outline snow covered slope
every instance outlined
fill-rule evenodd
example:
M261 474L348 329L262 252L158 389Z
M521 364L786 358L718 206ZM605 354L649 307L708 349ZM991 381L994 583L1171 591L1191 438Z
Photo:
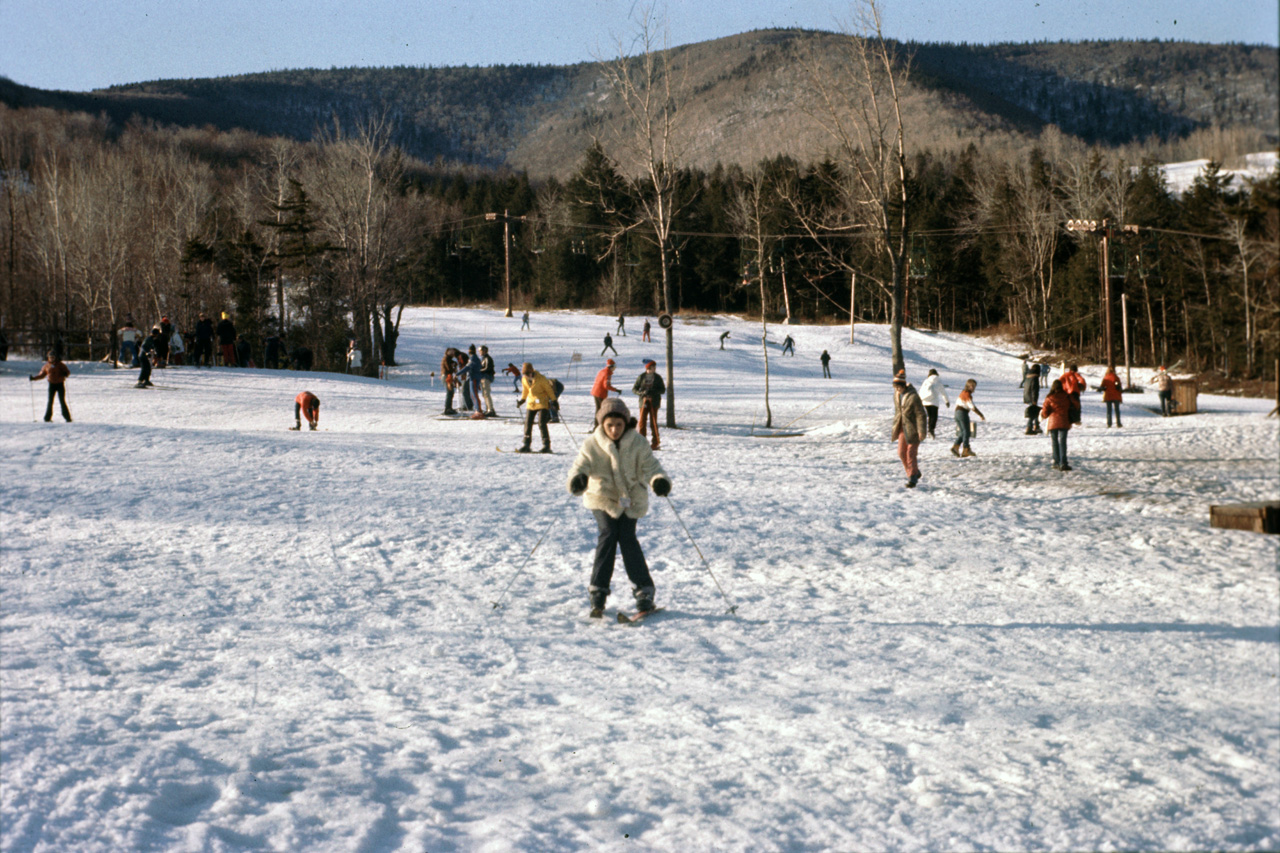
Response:
M1277 498L1277 427L1266 401L1201 396L1199 415L1160 419L1152 392L1126 398L1123 429L1105 429L1099 394L1085 394L1084 426L1071 432L1072 473L1051 470L1048 439L1022 435L1019 361L976 338L905 332L909 377L918 383L935 366L953 394L972 376L983 412L971 460L950 456L950 410L921 450L922 486L908 491L889 434L891 398L887 331L795 327L796 357L779 357L780 329L770 330L774 428L803 436L765 439L759 326L727 317L677 321L677 431L664 431L661 455L675 488L639 526L664 612L638 627L588 620L585 590L595 530L590 514L565 492L564 476L592 413L588 390L611 319L577 313L534 314L531 332L491 311L427 309L406 314L400 366L388 382L329 374L186 368L156 371L157 389L133 390L134 373L75 362L68 388L75 424L32 422L31 361L0 362L0 579L0 845L5 851L272 850L282 851L1275 849L1280 843L1280 626L1276 538L1208 527L1209 504ZM488 342L499 365L525 360L566 381L566 426L552 426L556 457L493 452L519 444L516 421L439 421L443 393L431 376L444 346ZM645 356L661 359L662 343L641 344L636 317L629 337L615 337L624 400ZM320 431L291 432L293 395L308 388L323 400ZM679 511L733 605L733 616L671 509ZM509 381L494 384L500 413L515 414ZM620 565L610 605L630 605ZM830 349L834 379L822 380L817 355Z

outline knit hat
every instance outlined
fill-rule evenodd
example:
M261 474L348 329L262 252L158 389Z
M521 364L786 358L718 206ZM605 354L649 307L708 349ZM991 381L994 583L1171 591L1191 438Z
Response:
M614 367L616 362L612 359L607 359L606 362L606 366L610 367Z
M652 359L646 359L642 362L646 368L650 365L656 365L656 361Z
M893 384L898 385L906 385L907 381L906 377L905 370L899 370L896 374L893 380Z
M612 397L604 400L597 412L596 417L597 424L602 424L606 417L619 417L626 421L630 421L631 415L625 403L620 398Z

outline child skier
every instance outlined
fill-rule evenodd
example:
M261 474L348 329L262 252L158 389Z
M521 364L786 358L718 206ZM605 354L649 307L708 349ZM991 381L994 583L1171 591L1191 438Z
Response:
M297 431L301 429L301 419L304 415L308 422L310 431L315 431L318 427L320 401L315 395L308 391L302 391L295 398L295 426L289 429Z
M636 421L620 398L607 398L597 413L598 428L586 438L568 475L567 486L572 495L583 495L583 504L592 511L598 525L598 536L589 588L592 618L601 618L609 592L617 551L621 550L626 573L631 583L638 612L644 613L654 610L654 585L636 534L637 520L648 513L648 490L661 497L670 494L670 480L643 437L636 430Z

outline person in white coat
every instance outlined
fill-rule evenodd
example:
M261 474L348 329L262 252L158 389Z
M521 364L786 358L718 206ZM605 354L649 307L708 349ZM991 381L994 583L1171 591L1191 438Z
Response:
M927 377L918 390L919 397L925 408L928 426L928 434L930 438L934 438L938 412L938 405L940 400L945 402L946 406L950 409L951 403L936 369L930 369Z
M620 398L608 398L601 405L596 418L599 427L584 440L567 478L568 491L583 498L583 505L592 511L598 525L598 537L589 589L592 618L601 618L608 595L617 552L621 549L625 571L632 585L637 608L641 612L654 610L654 585L636 534L636 522L648 513L650 488L660 497L670 494L670 480L645 439L636 430L636 421Z

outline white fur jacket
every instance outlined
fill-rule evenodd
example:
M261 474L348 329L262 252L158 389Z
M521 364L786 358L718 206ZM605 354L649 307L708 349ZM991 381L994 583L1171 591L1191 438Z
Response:
M616 444L605 435L603 428L596 429L583 443L566 480L567 489L577 474L584 473L588 476L587 489L583 495L583 505L592 510L603 510L615 519L624 513L637 520L647 514L649 506L649 488L655 479L660 477L670 479L654 455L646 439L629 426ZM630 498L630 507L623 508L621 500L624 495Z

